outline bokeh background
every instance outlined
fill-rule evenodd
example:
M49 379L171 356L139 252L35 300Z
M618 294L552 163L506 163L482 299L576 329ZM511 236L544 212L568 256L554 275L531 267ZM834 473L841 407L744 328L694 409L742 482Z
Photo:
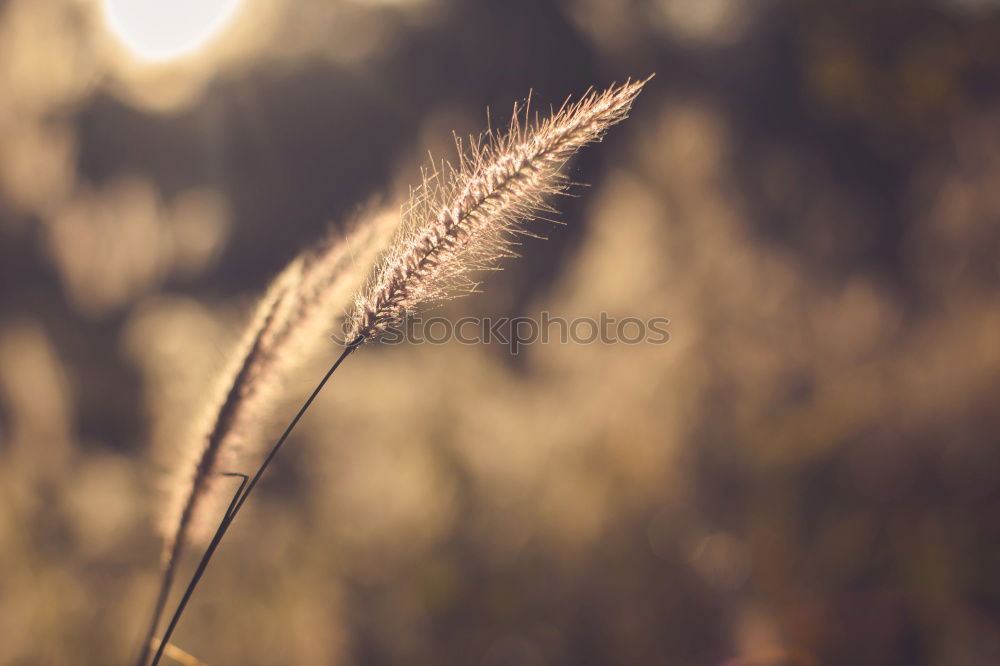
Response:
M633 664L759 666L1000 665L1000 3L990 0L238 0L170 3L82 0L4 0L0 10L0 664L128 663L155 592L164 480L177 463L255 298L300 248L369 207L399 205L428 150L447 156L452 133L478 132L531 92L537 109L610 82L656 73L629 120L573 162L571 178L592 185L559 202L564 222L484 285L485 294L448 303L444 314L670 317L671 342L665 346L537 345L512 358L503 346L371 347L352 357L307 417L221 548L174 641L209 664L460 664L494 666ZM324 340L300 376L289 377L260 433L271 438L338 351Z

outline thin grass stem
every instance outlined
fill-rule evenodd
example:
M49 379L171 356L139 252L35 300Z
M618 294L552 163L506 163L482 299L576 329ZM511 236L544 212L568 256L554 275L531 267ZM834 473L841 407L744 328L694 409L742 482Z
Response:
M363 340L359 338L349 344L329 369L303 404L270 451L252 478L247 482L247 476L240 474L244 479L200 561L183 595L159 644L150 666L157 666L187 605L215 552L233 521L265 472L296 426L335 372L347 357L360 346Z

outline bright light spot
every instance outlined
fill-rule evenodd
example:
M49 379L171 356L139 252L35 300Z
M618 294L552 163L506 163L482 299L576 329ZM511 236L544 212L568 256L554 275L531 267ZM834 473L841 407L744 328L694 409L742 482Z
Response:
M232 18L241 0L103 0L105 20L113 32L136 56L144 60L161 61L178 57L197 49L222 29Z

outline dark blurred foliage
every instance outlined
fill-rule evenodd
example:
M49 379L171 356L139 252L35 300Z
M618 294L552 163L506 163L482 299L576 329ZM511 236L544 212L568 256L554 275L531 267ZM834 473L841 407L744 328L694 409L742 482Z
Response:
M375 205L398 205L428 151L450 157L451 137L505 124L514 102L530 94L541 111L591 87L656 73L628 121L572 163L571 178L592 185L559 202L562 220L502 273L488 276L484 295L448 304L445 314L668 316L673 340L666 347L541 346L512 359L501 346L365 349L338 375L219 554L175 640L207 663L485 664L969 665L1000 664L1000 290L1000 4L989 0L379 0L247 0L231 26L193 55L162 64L136 63L108 31L96 0L0 2L0 406L0 661L12 664L125 663L153 597L159 542L155 529L164 470L173 465L248 307L277 271L330 224L343 225ZM275 399L288 414L335 350L331 349Z

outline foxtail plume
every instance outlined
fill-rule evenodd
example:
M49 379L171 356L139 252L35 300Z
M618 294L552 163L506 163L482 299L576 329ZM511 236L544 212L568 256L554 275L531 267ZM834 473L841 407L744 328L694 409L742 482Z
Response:
M345 238L331 234L316 246L300 254L273 282L260 302L228 371L224 373L218 400L207 415L208 421L192 444L184 464L177 469L161 524L164 541L161 583L150 624L137 664L144 664L184 549L189 541L203 538L211 516L220 505L218 482L223 473L231 469L245 442L250 439L267 406L267 398L286 373L294 368L315 340L324 340L334 315L342 309L361 280L355 263L365 266L374 260L396 222L395 215L371 215Z
M469 276L477 270L496 267L499 259L512 255L513 239L519 234L529 234L523 223L536 219L539 214L555 212L546 203L547 196L562 192L571 184L560 171L568 159L586 144L600 140L608 128L624 119L647 79L614 87L600 93L591 91L574 103L566 103L548 119L532 122L516 105L508 132L500 138L490 131L483 137L472 140L467 150L458 142L459 161L457 166L447 164L424 173L423 183L412 192L400 232L383 257L372 278L358 296L347 320L348 340L370 341L401 320L405 313L431 301L474 290L476 284Z
M219 398L207 415L208 423L192 448L189 462L178 469L178 477L171 487L171 496L162 526L166 540L164 555L169 560L174 549L190 538L200 540L205 534L207 519L216 513L207 509L221 506L214 487L222 471L228 471L266 412L267 403L284 376L295 368L315 342L327 339L332 324L362 280L366 266L372 263L397 223L394 215L384 213L370 216L345 237L332 233L292 261L273 282L258 305L230 367L224 375Z

